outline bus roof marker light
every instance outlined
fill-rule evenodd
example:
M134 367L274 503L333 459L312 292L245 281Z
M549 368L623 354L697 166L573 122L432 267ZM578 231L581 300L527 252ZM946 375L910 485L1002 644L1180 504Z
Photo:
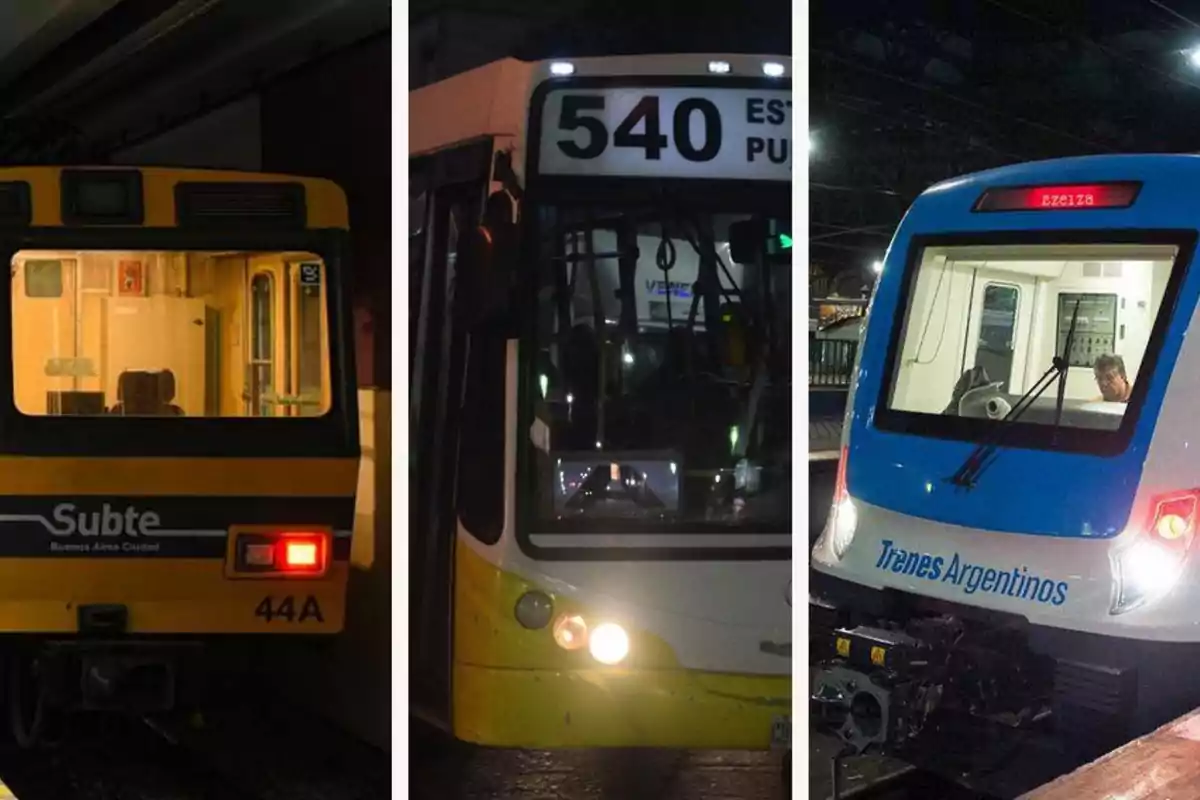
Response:
M777 62L767 62L763 64L762 69L763 73L768 77L775 78L782 77L785 72L784 64Z
M575 66L570 62L560 61L550 63L550 71L552 75L560 77L566 77L575 73Z
M731 67L730 63L726 61L715 60L708 62L708 72L715 74L727 74L731 72Z

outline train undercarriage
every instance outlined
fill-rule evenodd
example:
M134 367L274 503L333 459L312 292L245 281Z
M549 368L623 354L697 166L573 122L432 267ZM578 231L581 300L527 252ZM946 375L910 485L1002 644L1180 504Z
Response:
M812 726L844 743L840 757L870 753L889 755L994 796L1016 796L1092 759L1200 704L1197 680L1170 680L1200 653L1196 645L1129 641L1032 626L1023 618L891 591L878 592L838 581L837 599L810 599L810 701Z

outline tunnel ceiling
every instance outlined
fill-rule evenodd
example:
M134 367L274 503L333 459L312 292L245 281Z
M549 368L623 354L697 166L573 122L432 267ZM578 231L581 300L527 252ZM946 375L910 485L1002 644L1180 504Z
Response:
M1117 152L1200 152L1200 70L1189 63L1186 51L1200 44L1200 0L947 0L916 3L875 0L811 0L810 33L810 191L811 261L824 271L863 270L881 256L908 203L929 185L956 175L1015 162L1065 156Z
M391 21L389 0L41 0L0 3L0 163L102 158L108 152L156 134L229 101L302 64L388 30Z

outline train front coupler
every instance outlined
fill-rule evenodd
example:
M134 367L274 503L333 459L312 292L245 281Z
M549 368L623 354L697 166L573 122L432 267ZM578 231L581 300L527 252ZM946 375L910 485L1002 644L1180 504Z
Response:
M946 681L941 665L948 661L946 654L936 652L932 647L901 631L861 626L851 629L839 629L834 633L837 657L815 666L810 701L811 719L817 729L831 734L843 742L845 755L857 755L871 750L890 751L898 749L920 732L931 713L940 706Z

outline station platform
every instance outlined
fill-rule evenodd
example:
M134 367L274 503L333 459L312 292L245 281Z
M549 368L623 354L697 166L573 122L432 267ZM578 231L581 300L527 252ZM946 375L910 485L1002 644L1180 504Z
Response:
M1196 709L1144 736L1129 742L1094 761L1021 796L1020 800L1164 800L1200 799L1200 709Z
M836 461L839 455L842 427L842 420L838 418L809 418L809 461Z

